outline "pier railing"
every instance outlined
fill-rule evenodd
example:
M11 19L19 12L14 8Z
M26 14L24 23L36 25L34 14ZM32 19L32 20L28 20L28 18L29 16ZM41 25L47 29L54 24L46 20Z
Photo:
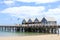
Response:
M1 26L4 27L47 27L45 26L50 27L57 27L59 25L55 24L23 24L19 25L2 25L4 26L0 25L1 28Z
M49 26L53 27L57 27L57 24L24 24L20 26L25 27L29 27L34 26L32 27L36 26L41 27L46 26L51 27Z

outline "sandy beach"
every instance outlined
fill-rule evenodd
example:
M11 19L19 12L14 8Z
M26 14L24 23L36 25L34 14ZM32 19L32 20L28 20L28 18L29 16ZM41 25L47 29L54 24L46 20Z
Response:
M0 37L0 40L60 40L60 34L59 36L56 34L48 34L44 35L38 35L26 36L12 36Z

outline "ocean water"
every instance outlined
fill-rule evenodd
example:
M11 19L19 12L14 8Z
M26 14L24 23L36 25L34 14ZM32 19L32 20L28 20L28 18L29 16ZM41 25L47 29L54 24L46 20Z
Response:
M17 34L10 32L4 32L0 31L0 36L15 36Z
M29 33L17 32L6 32L2 31L4 32L0 31L0 37L3 36L22 36L33 35L39 35L41 33ZM60 33L60 27L59 29L59 35ZM58 33L58 32L57 31L57 33Z
M28 33L24 32L4 32L0 31L0 37L3 36L23 36L34 35L38 35L40 33L30 33L26 32Z

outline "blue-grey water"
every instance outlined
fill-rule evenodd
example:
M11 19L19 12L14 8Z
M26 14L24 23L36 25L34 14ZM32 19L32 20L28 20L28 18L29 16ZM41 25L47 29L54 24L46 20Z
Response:
M4 32L0 31L0 36L24 36L33 35L37 35L41 33L30 33L26 32L28 33L24 32L26 33L22 32Z
M4 32L0 31L0 36L16 36L21 35L19 36L23 35L18 33L12 32Z
M12 32L6 32L2 31L4 32L0 31L0 36L25 36L26 34L31 35L29 34L33 35L35 33L24 33ZM59 29L59 35L60 33L60 27Z

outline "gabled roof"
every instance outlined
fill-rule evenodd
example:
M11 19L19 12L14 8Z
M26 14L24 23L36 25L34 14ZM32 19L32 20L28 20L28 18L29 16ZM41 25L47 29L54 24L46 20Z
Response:
M26 23L26 21L27 20L23 19L22 23Z
M34 21L35 22L39 22L39 21L36 17Z
M30 20L29 18L28 22L32 22L31 18Z
M57 20L53 17L40 17L42 18L38 17L37 19L38 19L40 23L43 18L44 18L48 21L55 21ZM33 23L36 18L25 18L25 19L27 23L29 19L31 19Z
M47 20L44 16L41 21L42 22L47 22Z
M27 21L25 22L28 22L29 18L23 18Z

